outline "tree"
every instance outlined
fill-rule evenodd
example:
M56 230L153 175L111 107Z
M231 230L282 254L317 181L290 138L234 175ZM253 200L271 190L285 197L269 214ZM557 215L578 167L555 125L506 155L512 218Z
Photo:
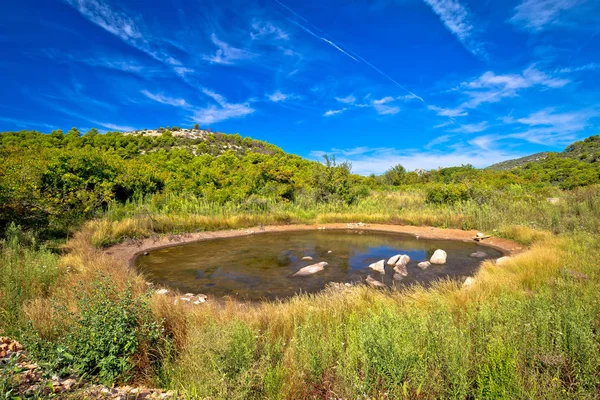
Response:
M193 130L194 129L195 130L199 130L199 124L198 123L194 124Z
M400 163L387 171L384 175L384 179L386 183L391 185L398 186L405 183L406 170Z

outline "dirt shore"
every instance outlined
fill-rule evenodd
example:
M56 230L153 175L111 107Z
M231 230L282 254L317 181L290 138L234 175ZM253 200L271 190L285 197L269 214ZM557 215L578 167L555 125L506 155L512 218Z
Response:
M459 240L465 242L473 242L478 231L470 230L447 229L421 226L409 226L382 224L339 223L331 224L309 225L290 225L268 226L234 230L190 233L178 235L165 235L148 238L141 240L132 240L109 247L104 252L112 257L118 262L132 266L135 259L139 254L166 247L213 239L237 237L274 232L282 232L303 231L324 229L329 230L343 230L347 229L369 231L376 231L409 234L425 239ZM525 247L511 240L500 238L492 237L479 242L480 245L494 248L502 252L506 255L513 255L525 250Z

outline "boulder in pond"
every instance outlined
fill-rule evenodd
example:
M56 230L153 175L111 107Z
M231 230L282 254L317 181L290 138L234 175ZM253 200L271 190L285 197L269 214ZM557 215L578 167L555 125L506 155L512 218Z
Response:
M469 277L464 281L463 286L466 287L470 286L474 284L474 278L470 277Z
M406 264L401 263L397 263L395 267L394 266L394 271L399 275L403 277L409 276L408 275L407 268Z
M475 258L484 258L488 256L487 253L486 253L482 251L478 251L473 253L472 254L471 252L470 257Z
M399 254L390 258L387 262L388 265L391 266L395 266L399 259L400 259L401 255Z
M324 268L329 265L328 264L327 262L322 262L315 264L304 267L297 271L293 276L309 276L324 270Z
M439 249L435 251L430 259L430 263L432 264L436 264L441 265L446 263L447 257L447 253L443 250Z
M429 261L425 261L417 264L418 267L423 270L428 268L431 264Z
M398 273L396 273L393 275L393 279L397 281L400 281L406 276Z
M301 259L304 260L313 260L313 257L309 256L305 256Z
M398 266L398 265L402 265L407 266L410 261L410 257L407 255L401 255L397 261L395 265Z
M512 258L508 256L503 256L505 257L501 257L496 260L496 265L500 265L504 264Z
M369 268L380 273L385 274L385 260L381 260L377 262L370 265L369 264Z
M369 274L366 279L366 283L371 286L378 288L386 288L387 286L383 283L375 279L373 279Z

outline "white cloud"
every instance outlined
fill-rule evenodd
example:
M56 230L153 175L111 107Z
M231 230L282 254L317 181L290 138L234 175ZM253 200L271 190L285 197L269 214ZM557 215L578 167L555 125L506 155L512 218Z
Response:
M291 100L300 98L300 96L294 94L284 93L279 90L278 90L266 96L271 101L276 103L279 102L283 102Z
M461 43L467 50L476 55L487 57L483 44L474 37L475 30L471 21L472 18L468 9L457 0L424 0L439 17L446 27Z
M328 151L311 151L311 156L319 159L324 154L334 154L340 162L348 161L352 163L353 172L364 175L383 173L393 166L399 164L403 165L408 171L419 169L428 170L466 164L471 164L477 167L484 167L505 160L522 156L522 154L515 154L498 151L490 151L482 152L480 148L471 147L454 150L449 152L431 151L424 152L419 150L409 149L380 148L372 149L362 147L345 151L350 155L344 155L342 151L335 149Z
M342 113L346 111L348 109L346 108L342 108L344 109L330 110L326 111L324 114L325 118L326 117L337 115Z
M335 99L339 102L346 104L354 104L356 101L357 100L355 96L351 95L349 95L345 97L336 97Z
M450 117L451 118L463 116L467 116L468 114L467 112L460 108L453 109L443 108L435 106L431 105L433 106L428 106L428 109L434 111L440 116ZM435 127L440 127L445 126L452 123L448 122Z
M396 99L390 96L388 96L381 99L371 101L372 106L379 115L394 115L400 112L400 107L387 104L394 102Z
M532 143L543 144L550 144L565 143L573 140L585 130L590 124L590 119L598 117L600 113L597 108L569 112L557 113L553 108L548 108L531 114L527 117L515 119L513 122L526 126L526 130L512 134L511 137L522 139Z
M74 8L88 20L114 35L118 37L131 46L145 53L151 57L170 66L181 65L180 62L161 49L157 47L156 42L152 36L137 25L132 18L121 12L111 9L108 4L100 0L65 0L69 5Z
M189 106L184 99L173 98L171 97L165 96L161 94L155 94L150 92L146 90L142 90L141 93L147 97L155 101L163 104L175 106L180 107L184 107Z
M182 67L174 67L173 69L179 76L183 77L187 74L195 72L195 70L190 68Z
M203 108L195 109L192 117L193 121L202 124L210 124L220 122L228 119L245 117L251 114L255 111L248 103L242 103L238 104L232 103L228 103L224 96L208 89L202 89L203 93L213 99L219 106L211 105Z
M454 124L454 122L450 120L451 121L448 121L438 124L432 127L436 129L448 126Z
M586 0L523 0L519 5L515 7L515 15L509 20L514 24L532 31L540 31L549 26L560 22L561 15L565 12L588 1Z
M537 69L532 65L519 74L496 75L493 71L488 71L472 81L461 83L462 92L471 98L460 106L462 108L475 108L484 103L493 103L501 101L504 97L513 97L517 96L520 90L538 86L549 88L560 88L570 83L570 80L556 77L550 75Z
M114 131L119 131L123 132L134 131L135 129L134 127L128 126L118 125L110 123L103 122L97 121L88 121L93 124L101 126Z
M461 124L458 128L451 130L451 132L462 133L476 133L481 132L487 129L488 128L488 124L485 120L483 122L471 124Z
M255 20L252 24L253 32L250 33L252 39L255 40L263 38L268 36L276 39L277 40L288 40L289 36L286 32L279 27L270 22L257 21Z
M217 52L213 55L204 55L203 58L211 63L228 65L232 65L235 61L240 60L244 60L254 58L256 55L248 51L231 46L227 43L221 40L220 40L214 32L211 36L211 40L214 45L218 47Z
M570 73L586 71L590 71L599 70L600 68L600 64L598 63L589 63L584 65L576 67L567 67L559 69L554 72L559 73Z

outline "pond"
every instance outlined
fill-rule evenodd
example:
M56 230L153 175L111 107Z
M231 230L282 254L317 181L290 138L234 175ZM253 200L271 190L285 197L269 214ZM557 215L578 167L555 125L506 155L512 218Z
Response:
M271 300L288 298L298 293L314 293L324 289L329 282L351 283L364 282L368 275L390 286L417 284L429 285L436 280L448 278L463 280L477 271L482 260L501 257L502 253L494 249L460 241L420 239L410 235L370 231L348 230L324 230L257 234L239 237L209 240L155 250L144 256L137 257L135 265L149 281L185 292L200 293L215 297L230 296L237 299L254 301L267 299ZM387 260L396 254L406 254L411 258L407 268L408 275L399 281L393 279L393 267L386 266L385 275L369 269L369 265L383 259ZM424 270L416 266L419 262L429 260L435 249L443 249L448 255L446 265L432 265ZM324 261L329 264L323 270L311 276L293 276L303 267ZM475 258L471 254L479 251L488 254L482 258ZM312 260L302 259L311 256Z

